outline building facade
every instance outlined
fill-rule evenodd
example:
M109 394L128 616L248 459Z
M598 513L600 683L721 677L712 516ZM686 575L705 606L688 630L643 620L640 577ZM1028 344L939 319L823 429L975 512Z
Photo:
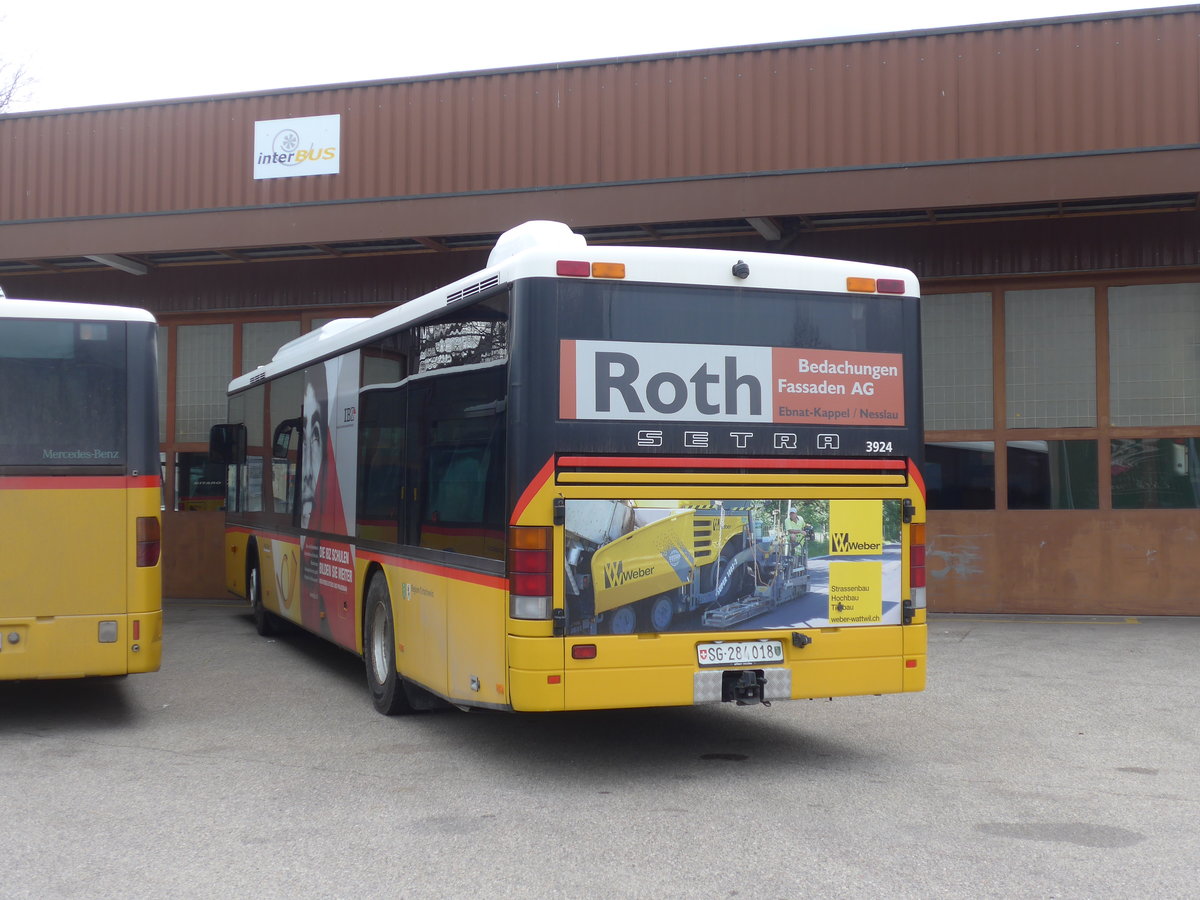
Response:
M148 308L159 318L168 596L222 594L219 477L206 462L208 426L221 420L228 379L266 361L280 344L333 317L373 314L481 267L498 233L528 218L563 220L595 242L712 246L859 259L910 267L923 283L930 606L941 611L1119 614L1200 614L1200 46L1200 5L1161 10L697 52L0 117L0 285L11 296L127 304Z

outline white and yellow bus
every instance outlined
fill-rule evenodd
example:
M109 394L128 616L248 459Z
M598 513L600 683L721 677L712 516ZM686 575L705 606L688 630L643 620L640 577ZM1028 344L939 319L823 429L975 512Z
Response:
M917 281L908 270L779 254L592 245L560 223L530 222L502 235L484 270L371 319L337 320L282 347L270 363L230 384L230 422L214 429L212 451L228 462L226 573L229 590L248 599L261 632L287 620L362 655L375 707L388 715L436 702L513 711L549 711L775 700L920 691L925 686L924 491L918 468L922 439Z
M159 669L162 644L162 584L160 562L161 475L159 465L155 319L149 313L132 308L3 298L0 294L0 680L119 676Z

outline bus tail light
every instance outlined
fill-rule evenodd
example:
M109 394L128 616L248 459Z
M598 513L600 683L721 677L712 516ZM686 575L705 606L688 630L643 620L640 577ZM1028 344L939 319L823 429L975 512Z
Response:
M589 277L615 279L624 279L626 275L626 267L624 263L608 262L591 262L580 260L556 260L556 272L557 276L574 277Z
M549 527L510 526L509 533L507 563L510 597L510 616L517 619L551 619L553 614L553 529Z
M560 276L577 277L588 277L591 273L591 266L587 261L571 260L558 260L556 266L556 274Z
M160 557L161 543L160 523L158 517L138 517L136 521L136 566L141 567L152 567L157 565Z
M910 528L911 543L910 548L910 585L913 608L926 608L925 528L925 524L912 524Z
M895 294L905 294L905 283L903 279L878 279L866 277L856 277L852 276L846 278L846 288L849 292Z

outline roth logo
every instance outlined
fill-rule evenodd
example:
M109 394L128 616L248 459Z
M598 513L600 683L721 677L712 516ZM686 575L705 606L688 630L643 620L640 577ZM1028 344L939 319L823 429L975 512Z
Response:
M600 412L612 412L616 401L621 403L626 412L644 414L648 407L657 413L671 415L690 407L703 416L747 414L751 416L761 415L764 389L760 380L752 375L739 374L736 356L725 356L719 368L703 361L687 379L673 371L659 371L644 377L638 358L628 352L602 351L595 354L595 409ZM739 410L739 401L746 405Z
M771 422L772 398L772 357L770 348L698 344L680 344L575 340L562 342L560 412L563 419L589 419L697 422ZM693 432L691 437L694 442L702 432Z
M830 534L830 545L832 553L843 554L858 552L878 554L883 551L882 543L877 542L853 540L849 532L836 532Z
M653 566L625 569L624 561L617 561L616 563L604 563L604 583L605 589L611 589L651 575L655 572Z

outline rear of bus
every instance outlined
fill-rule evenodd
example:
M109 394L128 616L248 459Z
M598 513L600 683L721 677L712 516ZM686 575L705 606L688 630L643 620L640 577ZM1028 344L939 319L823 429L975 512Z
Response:
M918 468L923 438L920 405L918 285L909 271L801 257L681 250L574 247L557 259L530 260L512 288L513 320L510 481L515 487L508 539L510 703L521 711L734 703L920 691L925 686L924 491Z
M0 299L0 436L0 680L115 676L158 670L161 661L162 621L160 550L161 482L158 455L156 348L156 324L149 312L121 307Z

